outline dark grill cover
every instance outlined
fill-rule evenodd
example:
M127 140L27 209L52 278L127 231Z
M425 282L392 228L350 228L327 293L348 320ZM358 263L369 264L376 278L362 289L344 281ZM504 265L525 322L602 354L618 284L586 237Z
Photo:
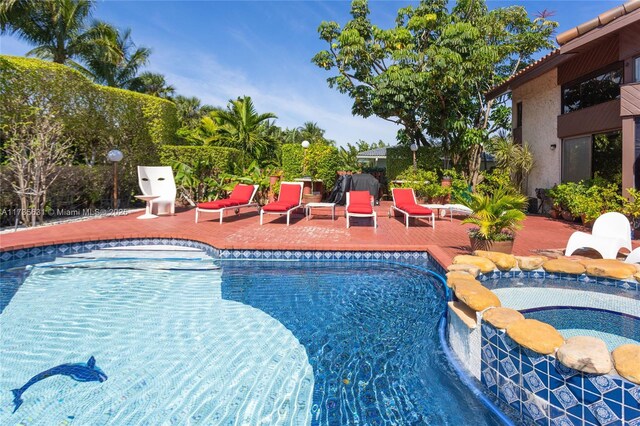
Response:
M368 191L374 198L376 206L379 202L379 198L380 184L376 178L369 174L356 174L352 176L351 185L350 190L361 190Z

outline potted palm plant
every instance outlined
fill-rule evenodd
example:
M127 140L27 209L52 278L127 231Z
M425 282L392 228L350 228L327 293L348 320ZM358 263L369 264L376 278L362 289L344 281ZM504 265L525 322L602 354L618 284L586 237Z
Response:
M512 253L515 231L521 228L521 223L526 217L524 211L527 201L526 197L503 188L499 188L491 194L477 193L471 194L470 198L465 204L474 212L462 223L468 223L478 226L469 231L470 244L473 251L478 250L498 251L504 253Z

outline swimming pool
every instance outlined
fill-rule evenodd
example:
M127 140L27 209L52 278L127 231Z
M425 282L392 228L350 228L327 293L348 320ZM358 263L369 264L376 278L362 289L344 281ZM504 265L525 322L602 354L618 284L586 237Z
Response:
M445 359L437 335L437 325L445 302L440 285L430 276L415 269L386 262L328 261L290 262L215 261L201 251L166 247L137 247L133 250L99 250L4 272L12 277L3 289L3 310L0 316L0 424L73 424L236 424L497 424L497 420L462 384ZM22 391L22 404L17 409L12 389L20 389L36 374L71 363L84 371L100 368L107 380L76 381L64 372L41 380Z

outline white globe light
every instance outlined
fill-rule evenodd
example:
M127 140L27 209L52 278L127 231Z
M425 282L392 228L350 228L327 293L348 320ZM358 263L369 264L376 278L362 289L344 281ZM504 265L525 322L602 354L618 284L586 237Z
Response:
M308 148L310 144L309 141L304 140L301 144L304 149L307 149Z
M108 152L107 157L108 161L113 162L118 162L122 160L123 158L123 154L120 150L115 149Z
M417 144L413 143L410 147L411 151L415 152L419 149L418 148Z

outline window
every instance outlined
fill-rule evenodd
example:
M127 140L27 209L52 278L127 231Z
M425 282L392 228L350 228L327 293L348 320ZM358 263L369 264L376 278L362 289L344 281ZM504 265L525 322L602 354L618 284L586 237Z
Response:
M563 140L562 149L562 182L570 181L574 182L591 179L596 175L610 181L620 179L622 168L622 136L620 131L572 138Z
M620 94L620 86L623 81L623 68L622 63L617 63L613 65L575 81L562 86L562 110L564 114L599 104L608 101L619 98Z
M640 56L634 59L634 81L636 82L640 82Z
M523 115L522 102L518 102L516 106L516 127L522 127L522 119Z

